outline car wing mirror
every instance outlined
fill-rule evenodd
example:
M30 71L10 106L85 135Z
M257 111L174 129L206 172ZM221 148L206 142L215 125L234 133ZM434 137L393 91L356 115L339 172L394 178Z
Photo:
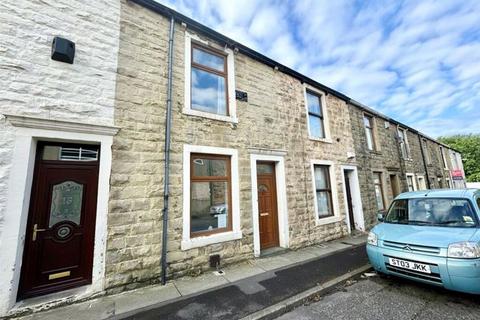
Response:
M377 219L379 222L383 222L385 217L385 212L381 211L380 210L377 214Z

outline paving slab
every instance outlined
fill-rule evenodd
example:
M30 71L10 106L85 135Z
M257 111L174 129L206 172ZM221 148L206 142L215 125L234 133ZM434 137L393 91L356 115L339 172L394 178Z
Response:
M295 250L297 251L292 251L288 252L283 255L281 255L292 263L290 264L294 264L307 261L313 259L315 259L317 256L311 252L310 252L306 250Z
M182 296L190 295L191 294L204 291L218 286L224 285L229 283L227 279L222 276L218 276L213 274L213 272L209 272L211 273L206 273L194 278L190 277L185 277L181 279L175 281L175 285L178 290Z
M345 238L344 240L340 241L345 244L355 245L359 245L365 243L366 243L367 237L367 235L363 235L359 236Z
M115 313L115 304L113 301L100 298L93 300L62 307L60 308L54 309L39 313L35 313L21 318L21 320L89 320L96 319L101 320L111 318Z
M127 292L115 296L109 297L115 304L115 313L118 314L125 313L134 310L152 305L158 304L162 302L181 297L181 295L173 283L168 283L164 286L154 286L138 289L133 292Z
M266 271L253 263L241 263L243 264L230 266L226 268L222 269L225 274L223 275L229 282L233 282L250 277L255 275L260 274Z
M255 265L261 268L266 271L268 271L281 268L292 264L292 261L286 258L282 255L280 256L276 256L257 259L255 261Z

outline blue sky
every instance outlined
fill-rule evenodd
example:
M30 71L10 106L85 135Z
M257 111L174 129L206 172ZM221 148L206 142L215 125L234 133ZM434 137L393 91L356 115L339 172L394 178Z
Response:
M373 108L434 137L459 133L480 133L480 0L441 1L381 1L306 0L288 1L266 0L185 0L169 1L157 0L162 3L288 66Z

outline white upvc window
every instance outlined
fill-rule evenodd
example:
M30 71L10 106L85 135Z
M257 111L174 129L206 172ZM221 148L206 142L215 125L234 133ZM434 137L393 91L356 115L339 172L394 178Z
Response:
M432 159L428 148L427 139L422 139L422 145L423 151L425 158L427 164L430 165L432 164Z
M451 183L450 178L445 178L446 182L446 185L448 189L452 189L452 187Z
M311 160L312 184L314 196L314 201L315 217L317 225L322 225L341 221L338 202L337 186L334 163L332 161L318 160Z
M443 165L445 170L448 170L448 166L444 150L444 148L440 146L439 149L440 147L440 152L442 160Z
M408 190L409 192L418 190L417 189L417 186L415 180L415 175L412 173L407 173L406 176Z
M377 205L377 209L381 211L386 210L385 192L384 183L383 173L379 171L374 171L373 174L373 183L375 194L375 198Z
M201 39L196 35L185 31L185 99L183 113L189 115L236 123L238 122L236 114L235 82L234 69L234 51L228 48L222 48L217 45Z
M240 239L242 235L240 227L239 187L238 164L238 152L234 149L203 146L184 145L183 160L183 235L181 245L182 251L211 244Z
M400 127L398 127L397 130L398 139L399 139L400 148L403 160L404 159L411 159L410 153L410 149L408 141L407 132L407 130Z
M325 93L309 85L305 85L304 89L306 113L307 115L307 124L309 139L319 141L330 143L332 142L330 132L329 122L327 108L326 104Z
M418 190L425 190L427 189L425 179L426 178L422 175L417 175L417 182Z
M456 170L458 170L460 168L459 164L458 159L455 152L451 151L451 160L453 168L451 169Z
M367 145L367 149L371 151L373 151L377 150L377 147L375 135L375 121L373 116L364 113L363 118L364 126L366 138Z

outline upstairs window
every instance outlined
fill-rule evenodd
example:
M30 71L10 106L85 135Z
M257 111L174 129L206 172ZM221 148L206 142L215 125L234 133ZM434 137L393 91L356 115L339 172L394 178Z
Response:
M440 148L440 152L444 169L448 169L448 166L444 151L443 147L438 147Z
M399 128L398 129L398 136L400 147L401 152L403 160L404 159L410 159L410 149L408 143L407 135L407 131L405 129Z
M226 55L212 49L208 49L192 43L191 62L191 109L225 116L228 116L227 76L227 70Z
M372 150L371 151L375 150L374 128L373 121L373 117L372 117L368 115L364 115L363 119L364 123L366 138L367 146L368 150Z
M308 109L309 133L310 137L314 138L318 138L322 139L326 137L325 133L324 118L322 102L321 96L307 89L306 93L307 105Z
M427 140L426 139L422 139L422 145L423 151L425 158L426 161L428 165L430 165L432 164L432 160L429 152L427 144Z

